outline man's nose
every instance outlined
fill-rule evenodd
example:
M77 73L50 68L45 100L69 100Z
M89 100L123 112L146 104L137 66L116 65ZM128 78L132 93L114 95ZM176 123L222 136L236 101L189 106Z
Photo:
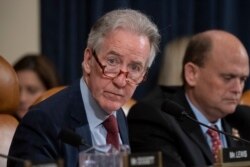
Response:
M121 70L120 71L116 78L113 79L113 81L118 87L122 87L126 86L127 82L127 80L128 72L125 72Z
M242 92L244 88L244 84L246 84L240 79L238 78L234 80L233 85L233 90L237 93L242 93Z

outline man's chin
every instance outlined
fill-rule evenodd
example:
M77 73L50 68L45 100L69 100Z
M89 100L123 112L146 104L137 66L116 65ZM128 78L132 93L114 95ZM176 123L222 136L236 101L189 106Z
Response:
M225 111L224 114L225 112L225 116L229 114L231 114L235 112L236 108L236 106L232 106L232 107L227 108L223 111Z
M103 109L109 114L110 114L115 111L116 111L120 108L121 108L120 102L118 105L118 103L114 103L112 104L105 104L105 106L103 106Z

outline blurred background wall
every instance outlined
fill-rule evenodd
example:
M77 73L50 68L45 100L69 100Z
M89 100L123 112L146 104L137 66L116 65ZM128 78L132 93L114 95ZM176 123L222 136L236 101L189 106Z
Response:
M40 15L39 0L0 0L0 55L4 56L10 63L14 63L18 58L24 54L29 53L40 53Z

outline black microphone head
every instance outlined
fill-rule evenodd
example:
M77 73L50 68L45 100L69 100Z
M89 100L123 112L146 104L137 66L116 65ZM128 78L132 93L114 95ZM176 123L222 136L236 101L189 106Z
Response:
M87 145L83 138L79 135L77 134L73 131L69 129L62 129L59 134L58 137L60 139L65 143L69 144L73 146L78 147L81 145Z
M162 105L161 108L163 111L177 118L181 118L183 115L185 110L184 107L181 106L173 101L172 101L168 99L169 100L165 100Z

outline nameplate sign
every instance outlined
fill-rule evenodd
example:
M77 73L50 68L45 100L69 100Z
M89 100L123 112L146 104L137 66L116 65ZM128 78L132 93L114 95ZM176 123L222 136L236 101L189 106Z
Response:
M222 153L222 158L223 158L222 162L224 163L231 162L235 162L250 161L250 148L245 148L246 147L242 148L223 148Z
M162 156L161 152L154 152L152 153L133 153L128 155L128 167L162 167Z

